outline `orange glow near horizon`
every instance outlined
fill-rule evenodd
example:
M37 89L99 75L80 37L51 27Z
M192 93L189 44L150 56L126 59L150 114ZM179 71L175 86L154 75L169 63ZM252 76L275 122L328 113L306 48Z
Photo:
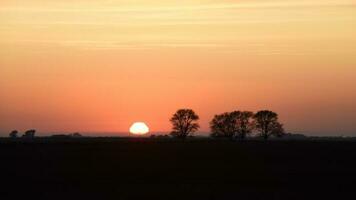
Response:
M0 137L15 129L22 130L34 128L42 133L53 132L126 132L133 120L140 119L150 124L151 132L170 131L169 117L179 108L193 108L200 117L201 132L209 132L209 122L214 114L235 110L252 110L268 109L278 112L288 131L317 135L356 135L356 89L356 2L352 0L179 0L151 0L69 1L37 0L3 0L0 6Z

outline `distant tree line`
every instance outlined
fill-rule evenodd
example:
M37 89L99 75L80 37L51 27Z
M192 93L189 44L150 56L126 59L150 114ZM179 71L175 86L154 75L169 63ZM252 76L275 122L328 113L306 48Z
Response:
M210 122L211 137L216 138L225 138L243 140L254 133L258 136L266 140L272 136L279 137L286 135L283 124L279 122L278 114L272 111L266 110L262 110L255 113L248 111L233 111L215 115ZM172 125L172 131L170 135L176 138L184 139L192 135L199 130L200 126L198 122L199 116L191 109L180 109L171 117L170 121ZM22 138L34 138L36 131L32 129L25 132L22 136ZM82 135L78 133L66 135L54 135L53 137L61 138L66 137L82 137ZM18 138L19 131L15 130L9 134L9 138Z
M53 135L50 137L57 138L79 138L83 136L80 133L76 132L71 134L66 135L62 134L57 135ZM31 130L27 130L21 137L22 138L26 138L30 139L35 138L35 136L36 130L32 129ZM9 137L15 139L15 138L19 138L19 132L16 130L14 130L9 133Z
M244 140L247 137L254 133L266 140L272 136L278 137L282 137L285 133L283 126L278 119L278 114L272 111L266 110L262 110L255 113L248 111L239 111L227 112L220 114L215 115L213 119L210 121L211 137L216 138L224 138ZM198 122L199 116L191 109L179 109L172 117L170 120L173 126L171 134L173 137L180 138L185 138L197 132L200 127Z
M22 138L34 138L35 136L36 130L32 129L31 130L27 130L22 136ZM9 137L12 138L18 138L19 136L19 132L16 130L14 130L10 132Z

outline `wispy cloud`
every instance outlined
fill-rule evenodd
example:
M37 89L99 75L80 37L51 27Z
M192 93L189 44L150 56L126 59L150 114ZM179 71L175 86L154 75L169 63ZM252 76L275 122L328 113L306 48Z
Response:
M347 6L356 6L356 2L352 0L308 0L292 1L288 0L282 1L262 1L242 1L238 3L213 3L194 5L186 5L178 4L167 6L148 6L150 5L142 6L128 6L117 4L107 6L103 6L103 4L99 4L93 8L95 6L86 7L84 3L81 7L74 7L72 2L69 2L60 8L56 8L52 6L41 6L41 5L29 7L14 6L6 7L0 7L0 12L11 12L15 11L26 12L113 12L117 13L136 12L157 12L192 11L210 10L229 9L246 9L253 8L251 9L279 8L307 7L324 7Z
M153 5L149 4L120 4L121 1L109 1L104 2L92 1L90 5L83 1L76 2L66 1L41 4L37 2L30 6L12 5L0 6L0 43L7 42L29 44L36 43L46 45L69 47L78 47L88 49L139 49L162 48L205 48L215 49L239 47L239 42L244 41L242 46L254 41L272 41L280 43L287 43L293 41L305 41L309 38L317 39L350 38L355 32L348 26L356 23L356 2L351 0L255 0L234 2L220 1L222 3L196 3L199 1L192 0L195 4L177 3L168 4L164 1ZM327 27L330 23L338 27L330 31ZM255 47L257 53L259 48ZM342 29L338 29L343 24Z

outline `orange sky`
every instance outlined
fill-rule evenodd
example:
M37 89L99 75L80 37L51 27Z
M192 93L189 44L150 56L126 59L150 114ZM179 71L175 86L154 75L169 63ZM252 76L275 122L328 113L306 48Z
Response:
M4 135L13 129L23 130L33 128L44 134L50 132L127 132L133 121L145 121L152 131L170 131L169 117L179 108L193 108L201 117L202 132L209 131L208 123L214 114L237 109L256 111L260 109L270 109L279 113L287 131L305 133L311 135L356 135L356 1L352 0L184 0L177 1L155 0L119 0L93 1L11 0L2 0L0 7L0 135Z

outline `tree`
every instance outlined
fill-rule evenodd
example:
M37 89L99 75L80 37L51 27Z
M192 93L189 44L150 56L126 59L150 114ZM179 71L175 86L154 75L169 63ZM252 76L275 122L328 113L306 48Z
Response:
M11 131L11 133L9 135L10 138L17 138L18 136L18 131L16 130L15 130Z
M283 127L283 124L282 124L278 122L279 123L275 123L273 128L272 131L272 135L273 135L277 137L282 137L286 135L286 133Z
M30 130L26 131L24 135L21 137L28 138L34 138L35 136L36 130Z
M170 120L173 126L172 130L171 135L178 138L183 138L183 139L190 135L191 135L197 131L200 127L198 123L196 122L199 120L199 116L192 110L190 109L180 109L174 114Z
M245 139L247 135L248 135L252 132L253 128L251 120L253 113L248 111L234 111L234 112L219 114L221 115L215 115L213 119L210 123L211 132L212 132L211 136L214 137L226 137L231 139L234 138Z
M236 132L235 123L236 125L236 120L232 114L227 112L217 115L216 114L210 123L211 135L213 137L222 137L233 138Z
M250 135L253 129L253 125L252 121L253 113L249 111L241 111L243 112L237 111L235 111L231 113L234 117L236 119L235 122L236 132L235 137L236 137L242 140L246 138L249 134Z
M271 135L278 136L283 135L284 132L282 124L278 122L278 114L274 112L267 110L263 110L258 112L253 116L256 128L259 132L260 136L264 138L266 141Z

